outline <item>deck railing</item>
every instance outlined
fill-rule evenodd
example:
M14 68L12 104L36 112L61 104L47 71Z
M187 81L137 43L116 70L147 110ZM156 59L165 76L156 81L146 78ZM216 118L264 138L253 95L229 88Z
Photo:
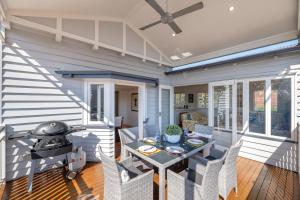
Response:
M6 143L6 130L5 126L0 126L0 184L5 181L6 175Z

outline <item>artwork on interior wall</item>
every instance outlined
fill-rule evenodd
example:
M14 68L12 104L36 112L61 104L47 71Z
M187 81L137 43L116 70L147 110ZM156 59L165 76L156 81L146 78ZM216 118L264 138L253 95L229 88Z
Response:
M138 93L132 93L131 96L131 111L134 111L138 112Z
M194 95L192 94L188 94L188 103L194 103Z

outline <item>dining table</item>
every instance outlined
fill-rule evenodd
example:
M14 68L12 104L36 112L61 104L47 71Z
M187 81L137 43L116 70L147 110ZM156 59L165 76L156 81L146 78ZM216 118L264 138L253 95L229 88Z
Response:
M166 169L171 166L179 162L196 154L200 151L205 150L215 143L213 139L203 138L198 138L203 142L199 145L193 145L188 142L189 138L185 138L180 140L180 142L174 144L165 141L159 142L150 143L143 140L139 140L128 143L123 146L126 152L148 162L154 166L158 168L159 180L159 200L163 200L165 199ZM150 145L155 146L158 151L152 154L146 154L140 151L139 148L146 145ZM171 153L167 151L168 147L170 148L175 147L182 147L185 151L181 153Z

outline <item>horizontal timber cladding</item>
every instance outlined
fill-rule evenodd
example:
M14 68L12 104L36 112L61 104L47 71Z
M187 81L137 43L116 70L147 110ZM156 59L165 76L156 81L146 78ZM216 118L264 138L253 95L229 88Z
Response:
M8 126L7 130L7 134L12 134L33 129L38 125L43 122L51 120L61 120L70 125L78 125L82 124L83 109L84 103L84 87L83 80L79 78L70 79L61 77L61 75L55 73L56 70L109 70L117 72L149 77L156 79L163 83L168 83L169 79L164 74L165 68L150 62L144 62L140 59L129 56L122 56L115 52L109 50L101 49L95 51L88 45L67 39L63 39L61 43L54 42L55 39L44 33L33 32L30 30L18 27L13 27L7 34L6 42L3 47L3 52L2 81L3 86L2 95L2 122ZM76 146L82 146L87 153L87 161L99 161L99 156L98 147L101 146L104 152L110 156L114 156L114 133L112 129L104 128L95 130L91 129L82 132L74 133L70 138ZM34 143L34 140L24 139L16 139L7 141L7 180L15 179L23 176L28 175L31 161L28 155ZM36 168L36 172L45 170L62 165L62 160L65 156L58 156L54 158L40 160ZM157 113L158 107L157 102L147 102L150 107L148 116L154 124L157 117ZM158 101L155 91L158 89L150 87L147 91L149 99Z
M295 93L296 111L296 120L300 123L300 84L299 80L300 64L300 52L292 53L288 53L278 56L272 56L262 57L232 64L226 64L215 67L208 68L204 70L197 70L170 75L172 84L176 86L202 84L206 84L212 82L231 80L239 80L272 76L295 75L296 81ZM276 140L265 137L260 138L249 134L247 135L243 135L244 143L240 152L240 156L255 160L261 162L266 163L291 170L295 171L299 171L299 166L298 162L299 158L298 150L299 146L298 142L292 142L284 140Z

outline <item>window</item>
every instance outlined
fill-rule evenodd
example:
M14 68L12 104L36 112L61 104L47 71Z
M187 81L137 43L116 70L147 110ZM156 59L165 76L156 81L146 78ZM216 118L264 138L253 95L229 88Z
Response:
M89 116L89 121L92 122L99 122L104 120L104 85L102 84L90 84L89 93L89 105L90 109Z
M271 80L271 135L287 137L291 138L291 79L278 79L274 80Z
M267 78L255 79L249 79L233 81L227 81L211 83L211 95L212 102L210 105L209 115L211 116L210 121L211 126L229 131L232 130L232 117L233 111L232 100L236 100L236 123L238 132L244 132L252 134L260 134L260 135L281 137L293 139L295 138L293 131L295 128L295 114L293 108L295 103L293 99L293 77L278 78L266 77ZM236 84L236 91L232 91L234 84ZM233 99L233 94L236 94L236 99Z
M208 93L206 93L200 92L202 93L197 93L197 107L200 108L208 108Z
M250 82L249 83L249 131L251 132L264 134L265 132L265 81L252 81Z
M175 107L178 108L183 108L185 104L185 93L176 93L175 96Z

